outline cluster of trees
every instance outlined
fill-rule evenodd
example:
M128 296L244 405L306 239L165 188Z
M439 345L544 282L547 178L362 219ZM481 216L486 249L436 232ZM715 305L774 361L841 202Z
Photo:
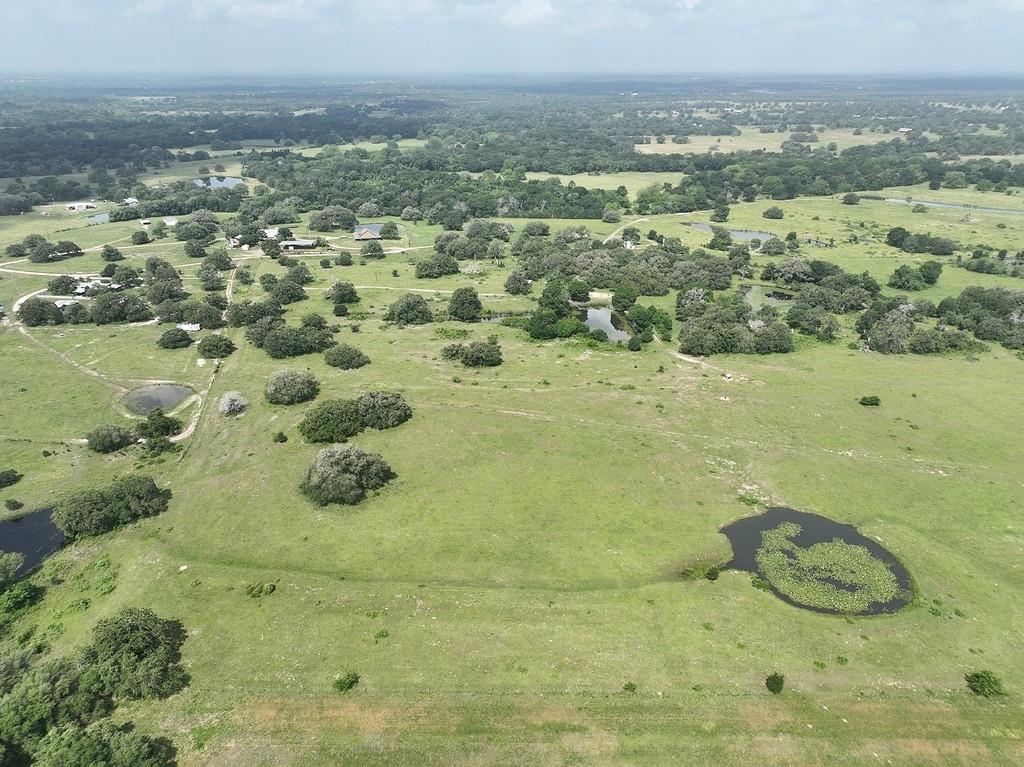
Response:
M81 651L64 657L41 660L35 650L14 650L0 659L0 762L11 766L31 764L41 767L69 767L73 765L102 765L112 767L174 767L176 751L167 738L152 738L136 730L130 722L118 726L107 720L120 701L164 698L183 689L190 680L180 664L180 649L187 636L181 622L163 619L149 609L127 607L96 623L90 643Z
M12 258L24 258L33 263L48 263L57 262L82 255L83 251L78 244L69 240L62 240L55 243L38 234L30 234L19 243L12 243L5 248L5 254Z
M677 318L683 323L679 335L680 351L685 354L704 356L723 353L744 354L788 353L794 350L791 328L779 320L775 308L766 306L755 312L738 294L729 294L715 298L701 287L680 294L677 304Z
M921 254L925 253L938 256L946 256L954 254L958 245L952 240L948 238L932 236L931 234L913 234L903 227L894 227L887 233L886 240L887 244L909 253Z
M77 490L70 493L57 504L53 512L53 521L69 539L101 534L125 525L144 517L154 516L166 511L171 494L170 490L160 488L151 477L130 474L115 479L107 487Z
M888 286L899 290L910 291L922 290L937 283L944 266L939 262L932 260L915 267L911 265L901 265L893 272L888 281Z
M957 256L957 265L969 271L990 274L1004 274L1017 278L1024 276L1024 249L1012 255L1005 249L996 249L989 247L979 247L974 250L970 258L964 260L961 256Z
M378 391L364 394L355 399L345 400L326 400L309 409L297 428L310 443L342 443L367 428L384 429L398 426L412 417L412 409L399 393Z
M904 295L891 298L877 300L857 319L856 328L867 347L874 351L886 354L903 354L907 353L924 354L975 349L979 345L970 335L942 322L931 328L920 323L937 316L937 307L929 301L910 302Z

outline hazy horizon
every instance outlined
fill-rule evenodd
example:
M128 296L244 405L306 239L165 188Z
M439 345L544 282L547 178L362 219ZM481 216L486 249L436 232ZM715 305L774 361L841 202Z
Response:
M738 0L643 0L618 4L607 0L465 0L451 4L432 0L183 0L140 0L130 7L99 0L86 7L70 0L52 0L44 17L29 0L7 0L0 12L6 45L0 50L0 71L28 74L232 74L428 76L555 75L752 75L791 76L798 72L871 77L1017 76L1024 74L1024 60L1019 51L1019 29L1024 20L1024 0L924 1L841 0L837 2Z

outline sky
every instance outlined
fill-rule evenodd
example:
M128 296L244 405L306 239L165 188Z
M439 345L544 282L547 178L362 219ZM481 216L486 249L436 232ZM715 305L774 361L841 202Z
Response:
M913 74L1024 75L1024 0L41 0L0 0L0 71L18 73L47 72L361 74L612 73Z

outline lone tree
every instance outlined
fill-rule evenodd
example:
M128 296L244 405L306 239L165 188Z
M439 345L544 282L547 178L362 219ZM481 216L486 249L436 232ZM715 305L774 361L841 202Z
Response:
M326 400L316 405L307 411L303 419L298 425L298 429L308 442L317 443L342 443L363 430L363 424L358 404L355 400Z
M92 663L98 675L116 697L131 699L164 698L181 690L188 683L188 676L179 664L181 647L187 634L180 622L161 618L150 609L128 607L120 610L111 617L100 620L93 629L93 641L85 653L86 659Z
M339 344L325 351L325 362L330 366L345 370L357 369L370 363L370 358L357 348L347 344Z
M334 503L352 505L362 500L368 491L381 488L395 476L387 462L379 455L365 452L351 444L321 449L300 485L300 491L316 504L325 505Z
M137 439L135 433L121 426L110 424L101 424L86 435L87 444L89 449L102 454L106 454L120 450L136 443Z
M219 401L218 409L221 414L227 416L239 415L247 409L248 403L246 399L237 391L229 391L224 393Z
M857 205L860 201L860 197L856 194L851 191L843 196L842 200L842 204L847 205Z
M785 682L785 678L783 674L774 671L773 673L769 674L765 681L766 688L773 694L778 694L782 692Z
M516 268L511 271L504 284L505 289L509 294L516 295L525 295L531 293L531 283L526 274L522 269Z
M395 427L410 419L413 413L411 408L400 394L393 392L377 391L361 395L357 400L358 411L361 424L365 427L381 430Z
M188 347L192 344L193 340L189 333L179 328L173 328L164 332L157 341L157 345L161 348L168 349L175 349Z
M406 294L391 304L385 316L385 320L402 324L425 324L433 321L433 316L429 306L423 296L416 294Z
M361 256L366 259L383 259L385 255L383 247L377 240L372 240L363 244L361 251Z
M266 387L265 396L269 403L286 405L295 404L311 400L317 396L320 390L320 384L316 377L309 371L286 370L277 371L271 378Z
M471 287L463 287L455 290L450 300L448 310L449 316L457 320L465 322L475 322L479 320L482 310L482 304L475 289Z
M217 335L211 335L202 339L196 347L200 357L208 359L222 359L234 352L236 348L233 342L228 337Z

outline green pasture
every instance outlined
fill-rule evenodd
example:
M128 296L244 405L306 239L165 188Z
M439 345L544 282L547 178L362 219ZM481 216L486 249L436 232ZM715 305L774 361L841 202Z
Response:
M175 493L167 514L61 551L36 577L49 588L41 606L21 619L0 649L29 625L53 637L58 653L80 646L96 621L124 605L144 605L185 622L188 688L167 701L122 704L116 715L174 739L182 766L505 765L1013 764L1020 761L1024 656L1013 638L1024 624L1020 510L1021 359L1000 347L969 356L887 356L851 350L852 330L830 345L801 338L793 355L681 358L672 343L653 342L641 352L577 341L533 342L521 331L489 323L388 327L381 320L388 304L407 290L422 290L438 311L457 286L476 286L486 310L527 311L535 299L504 295L503 282L514 261L434 281L413 277L420 249L349 267L320 268L321 253L302 254L315 276L307 300L288 306L288 323L314 310L340 325L337 339L361 348L373 362L352 372L329 368L319 354L277 361L247 343L240 328L225 331L240 347L218 367L198 362L196 349L158 350L159 326L0 327L0 438L4 459L27 476L2 494L42 508L70 487L93 486L138 467ZM726 571L715 581L679 577L695 564L726 562L731 551L719 527L767 504L786 505L854 525L901 558L914 580L919 599L898 615L849 619L802 611L753 586L749 573ZM379 389L403 392L415 416L397 429L359 434L352 442L387 458L398 478L356 507L313 507L296 488L318 447L305 444L296 427L307 405L270 406L261 393L270 374L284 368L310 368L321 381L321 401ZM783 221L762 219L768 201L733 206L728 225L838 241L835 248L802 247L802 251L885 279L895 266L916 260L883 244L890 225L1008 248L1018 241L1024 217L983 215L965 224L955 212L866 201L853 207L828 198L782 201ZM118 403L122 390L148 378L172 380L208 391L195 434L157 462L143 465L137 452L98 457L72 441L100 422L130 423ZM441 358L447 329L500 337L505 365L475 371ZM1024 288L1020 281L948 267L935 287L918 294L936 300L973 283ZM978 667L997 670L1011 694L1003 701L977 701L963 686L963 673ZM704 213L653 217L633 224L700 244L709 237L679 222L709 220ZM336 278L356 283L362 299L349 317L333 319L322 292ZM0 272L0 303L45 286L48 276ZM217 398L232 389L250 400L246 414L227 420L216 411ZM551 221L552 230L581 223L603 239L631 222ZM331 688L332 678L352 668L361 674L360 686L342 697ZM404 223L411 247L430 244L439 228ZM131 232L108 223L85 230L97 245ZM271 260L231 250L257 273L285 271ZM783 695L768 694L763 678L775 669L787 675ZM30 222L0 229L0 246L28 234ZM275 593L254 600L244 589L256 582L275 582ZM258 284L236 287L236 301L264 295ZM675 294L640 300L670 308ZM879 409L857 404L864 395L880 396Z

